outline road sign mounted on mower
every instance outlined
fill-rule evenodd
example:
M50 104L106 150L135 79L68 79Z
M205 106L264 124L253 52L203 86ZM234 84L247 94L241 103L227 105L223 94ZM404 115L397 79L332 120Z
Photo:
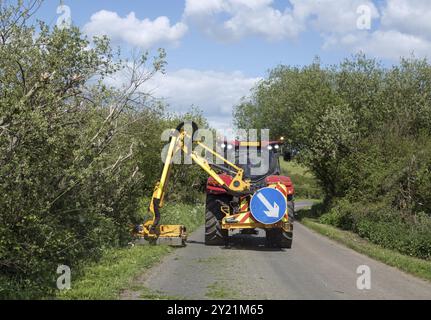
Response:
M279 222L283 217L286 211L287 207L286 197L278 190L273 188L267 187L259 190L254 194L251 200L250 206L251 212L254 218L259 222L265 224L273 224Z

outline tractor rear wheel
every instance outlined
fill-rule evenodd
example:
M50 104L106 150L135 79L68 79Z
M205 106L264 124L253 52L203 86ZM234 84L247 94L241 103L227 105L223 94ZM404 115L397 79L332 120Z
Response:
M225 215L220 208L225 205L229 205L230 196L224 195L219 195L207 194L206 203L205 226L205 245L225 245L228 240L228 230L222 229L221 221Z
M288 212L288 216L289 222L292 226L295 218L295 214L294 203L293 201L288 201L287 204Z
M272 247L285 248L289 249L292 247L293 237L293 232L291 231L286 231L282 228L278 229L266 229L266 236L267 244ZM288 213L289 221L292 230L294 217L294 206L293 202L289 201L287 205L288 209Z
M267 229L266 232L266 238L267 244L269 247L280 248L285 248L289 249L292 247L293 237L293 233L290 231L288 232L281 228L277 228L279 229Z

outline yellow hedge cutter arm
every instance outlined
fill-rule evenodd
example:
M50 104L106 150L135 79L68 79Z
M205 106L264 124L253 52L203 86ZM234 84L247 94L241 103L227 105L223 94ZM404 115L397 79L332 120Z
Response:
M227 169L231 172L236 172L235 176L228 186L212 167L213 166L223 170L223 167L209 164L207 160L189 148L185 140L188 139L192 140L194 132L198 130L197 125L193 122L191 132L186 132L184 123L181 123L173 133L172 133L163 169L160 180L156 184L149 207L149 211L153 215L151 219L141 226L138 235L151 243L164 244L175 246L183 246L187 238L186 228L182 225L159 225L160 219L160 214L159 209L163 207L167 187L173 160L178 151L182 151L191 157L191 159L213 178L228 192L232 194L248 194L250 187L250 180L243 181L243 170L217 153L200 141L193 141L198 145L222 161L232 169Z

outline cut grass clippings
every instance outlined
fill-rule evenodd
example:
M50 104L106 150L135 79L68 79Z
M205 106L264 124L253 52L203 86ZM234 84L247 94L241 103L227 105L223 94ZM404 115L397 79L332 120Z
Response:
M332 226L319 223L314 219L310 218L303 218L301 221L302 224L311 229L356 251L386 264L397 268L405 272L427 280L431 281L431 261L424 260L404 255L392 250L383 248L368 241L349 231L341 230Z

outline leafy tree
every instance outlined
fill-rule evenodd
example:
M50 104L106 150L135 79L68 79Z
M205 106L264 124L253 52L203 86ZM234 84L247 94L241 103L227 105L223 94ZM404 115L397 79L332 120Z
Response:
M179 120L179 116L165 116L165 107L142 90L143 84L159 72L164 72L166 53L161 49L151 62L147 52L129 61L121 61L119 54L113 51L106 37L96 38L90 43L75 26L67 29L49 28L44 22L30 23L30 18L41 1L34 0L26 2L19 1L15 4L0 2L0 165L0 297L35 297L47 295L55 288L56 271L58 264L66 264L76 271L85 259L96 259L106 247L128 244L131 227L142 220L140 209L142 197L150 194L161 168L160 154L161 146L160 135L163 130ZM122 76L124 85L120 87L107 84ZM186 117L204 120L193 112Z
M431 196L429 185L431 152L430 146L431 128L430 122L431 106L431 66L427 61L413 58L401 59L399 65L386 68L374 59L369 59L361 53L334 66L322 67L317 58L310 66L301 67L279 66L270 71L268 77L257 85L252 91L251 96L235 108L234 114L237 126L246 128L269 129L274 137L284 135L289 143L301 151L297 160L309 167L318 179L325 193L327 207L330 215L325 221L354 230L379 242L375 234L383 221L393 223L385 232L399 234L401 238L398 250L426 258L431 257L431 250L426 243L431 238L431 207L428 200ZM381 244L388 245L397 239L388 236ZM413 238L403 237L410 232Z

